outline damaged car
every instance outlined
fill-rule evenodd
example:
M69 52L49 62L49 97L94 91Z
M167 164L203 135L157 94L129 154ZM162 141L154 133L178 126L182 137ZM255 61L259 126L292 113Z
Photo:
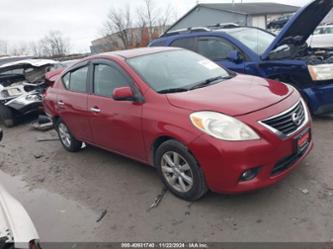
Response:
M45 80L45 73L51 70L53 66L57 65L57 62L53 60L39 59L29 59L25 60L20 60L0 65L0 118L6 127L13 127L19 117L30 113L37 112L41 106L42 98L42 94L48 86Z
M216 26L216 28L191 28L187 30L177 31L170 31L166 33L160 38L152 42L149 46L169 46L180 47L195 51L209 58L218 64L236 72L254 75L270 79L286 82L291 84L298 89L310 108L313 115L322 115L333 112L333 57L330 51L320 51L311 49L307 44L307 41L316 28L330 11L333 5L333 0L315 0L299 10L293 15L277 36L271 33L261 29L252 27L230 27Z

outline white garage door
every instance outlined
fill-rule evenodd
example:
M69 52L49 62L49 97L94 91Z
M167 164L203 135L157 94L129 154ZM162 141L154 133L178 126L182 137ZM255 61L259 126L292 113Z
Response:
M266 20L265 16L256 16L252 17L252 26L257 27L264 29L266 29Z

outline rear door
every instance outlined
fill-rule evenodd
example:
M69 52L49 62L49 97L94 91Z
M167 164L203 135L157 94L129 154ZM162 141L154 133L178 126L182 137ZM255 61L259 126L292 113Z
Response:
M95 144L110 150L141 160L145 160L145 150L142 132L142 103L130 101L117 101L112 98L113 90L118 87L131 87L136 93L135 85L129 75L115 62L107 60L99 60L92 63L92 93L88 98L88 107L91 113L90 118L90 122Z
M64 85L65 89L60 91L57 95L57 109L59 110L59 114L61 118L66 124L69 128L73 135L78 139L84 141L91 141L92 137L91 131L89 123L89 117L90 113L87 108L88 94L88 84L89 64L83 64L65 74L61 79Z

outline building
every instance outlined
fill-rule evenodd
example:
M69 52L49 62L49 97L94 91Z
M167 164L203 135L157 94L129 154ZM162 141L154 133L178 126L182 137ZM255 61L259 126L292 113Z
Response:
M198 4L171 26L168 31L192 27L199 27L213 25L220 23L234 23L245 26L253 26L265 29L268 23L272 20L282 15L296 12L300 7L275 3L270 3L258 2L256 3L226 3Z
M160 34L164 32L167 27L152 27L151 32L148 32L148 28L146 27L144 28L131 28L126 30L128 43L128 48L142 47L147 46L150 40L153 39L158 38ZM126 49L125 48L120 32L118 33L114 33L95 40L91 42L90 50L93 54L105 52L110 51ZM151 38L149 37L149 33L151 33Z

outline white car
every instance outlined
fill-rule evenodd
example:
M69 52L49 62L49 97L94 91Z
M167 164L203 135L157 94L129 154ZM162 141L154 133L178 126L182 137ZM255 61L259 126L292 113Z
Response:
M317 27L313 34L308 40L307 42L310 47L317 49L333 49L333 25L328 25L324 26L321 26Z
M39 249L39 239L38 234L29 216L26 211L20 203L15 199L0 185L0 249L4 248L13 249Z
M0 185L0 249L40 249L39 242L39 237L37 231L32 222L28 214L22 205L14 198ZM2 131L0 127L0 142L2 138Z

